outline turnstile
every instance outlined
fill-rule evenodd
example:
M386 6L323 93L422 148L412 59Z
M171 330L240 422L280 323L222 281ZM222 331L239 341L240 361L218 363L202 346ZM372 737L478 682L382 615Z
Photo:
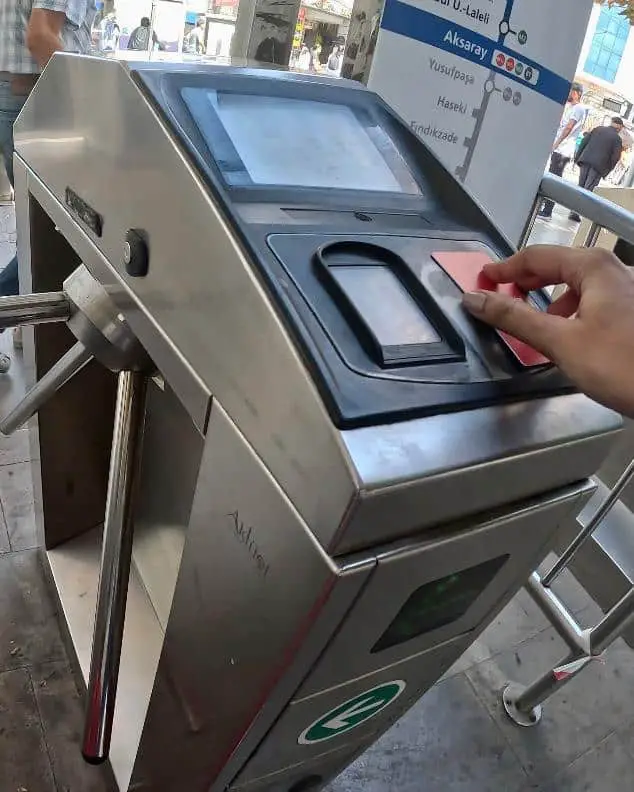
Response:
M75 656L88 687L84 753L91 762L109 758L121 790L162 792L239 790L297 792L321 788L403 714L442 675L510 599L551 547L558 527L574 517L592 489L588 482L620 428L620 418L575 392L559 371L530 349L473 321L461 309L461 289L481 285L482 264L512 251L486 215L407 127L374 95L359 86L278 72L120 63L57 54L45 71L16 126L16 185L22 285L44 296L5 303L3 323L15 323L18 306L31 305L29 319L57 320L24 339L39 386L2 426L8 432L40 407L32 438L37 445L36 488L41 539ZM546 294L515 295L545 310Z

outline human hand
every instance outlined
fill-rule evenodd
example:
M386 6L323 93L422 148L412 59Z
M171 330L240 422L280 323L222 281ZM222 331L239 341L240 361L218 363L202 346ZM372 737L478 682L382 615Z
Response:
M504 262L487 265L483 272L493 283L515 283L526 292L551 285L564 283L570 288L549 306L548 312L540 312L523 301L493 292L476 292L463 295L464 306L475 317L524 341L547 356L583 391L595 400L634 418L634 277L615 255L599 248L577 249L553 246L534 246L524 250Z

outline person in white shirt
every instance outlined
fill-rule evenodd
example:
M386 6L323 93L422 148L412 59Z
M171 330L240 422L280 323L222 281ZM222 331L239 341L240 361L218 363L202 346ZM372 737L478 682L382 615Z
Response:
M582 86L574 82L571 87L568 102L563 114L550 159L550 172L558 176L562 176L567 165L575 156L577 140L583 128L587 115L587 110L581 103L583 92ZM551 219L554 206L554 201L545 200L537 217L547 220Z

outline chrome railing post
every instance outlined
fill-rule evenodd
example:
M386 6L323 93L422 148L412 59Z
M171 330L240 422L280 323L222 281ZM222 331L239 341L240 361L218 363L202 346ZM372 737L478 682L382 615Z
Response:
M550 570L542 578L542 585L549 587L568 566L579 550L592 535L617 502L634 475L634 459L623 472L609 494L583 529L570 544Z
M559 664L528 685L508 684L502 695L505 711L516 724L523 726L535 726L541 718L541 705L547 698L582 672L588 663L597 658L634 621L634 587L605 616L595 627L585 630L580 627L573 616L550 588L553 583L568 566L582 546L588 541L620 498L625 489L634 477L634 460L629 463L608 495L587 523L548 572L542 577L535 571L527 584L528 591L568 646L569 651ZM543 178L536 201L547 198L589 219L591 224L583 246L590 248L597 246L602 229L606 229L627 242L634 245L634 214L594 194L566 182L561 178L548 175ZM527 226L526 236L532 226L533 218Z

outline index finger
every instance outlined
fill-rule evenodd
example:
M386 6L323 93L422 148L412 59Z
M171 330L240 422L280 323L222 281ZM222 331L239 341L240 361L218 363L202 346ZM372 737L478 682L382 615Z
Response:
M596 257L593 251L586 249L578 249L546 245L539 245L526 248L503 262L486 265L483 270L486 276L496 283L514 283L524 290L529 291L543 287L565 283L576 291L580 291L581 284L592 268Z

